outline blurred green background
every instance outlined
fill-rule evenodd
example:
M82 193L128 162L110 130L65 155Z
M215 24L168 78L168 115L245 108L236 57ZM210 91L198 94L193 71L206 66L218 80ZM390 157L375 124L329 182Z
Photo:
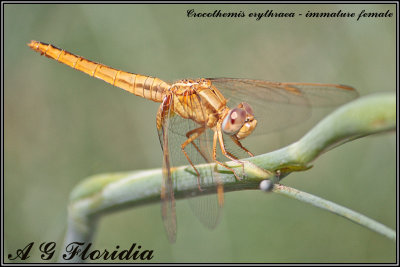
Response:
M39 55L25 46L31 39L49 43L92 60L131 72L154 76L169 81L185 78L210 77L230 77L285 81L338 83L352 85L363 95L386 91L395 91L396 67L395 5L243 5L182 5L76 5L48 4L44 5L6 4L4 8L5 163L4 198L4 256L32 242L36 243L27 262L41 262L38 244L47 241L57 242L57 255L60 251L66 227L68 197L74 186L88 176L100 173L158 168L163 164L155 123L158 104L134 96ZM193 215L185 200L177 202L178 232L176 244L169 244L162 224L159 203L110 214L100 220L93 246L97 249L129 248L132 242L154 251L153 262L396 262L395 242L332 214L282 196L254 191L227 193L222 221L213 232L205 228ZM283 183L338 203L362 213L392 228L396 228L396 192L395 133L390 133L360 139L337 148L317 159L314 168L304 173L295 173L284 179ZM394 12L393 18L364 18L358 21L354 18L263 18L257 22L254 18L187 18L186 11L193 8L198 12L212 12L219 9L224 12L263 12L268 10L303 13L309 11L342 12Z

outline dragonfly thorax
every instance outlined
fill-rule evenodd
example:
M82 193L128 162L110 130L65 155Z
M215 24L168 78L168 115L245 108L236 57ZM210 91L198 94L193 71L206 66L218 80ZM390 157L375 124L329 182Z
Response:
M190 119L201 125L204 125L209 128L213 128L220 119L223 112L226 108L226 100L219 90L212 85L210 80L204 79L200 79L196 80L180 80L171 85L170 91L169 93L173 95L173 106L174 112L184 118Z
M257 121L254 117L253 111L250 105L243 102L233 109L227 107L227 101L217 88L213 86L211 81L207 79L192 80L186 79L178 81L171 85L170 93L174 96L173 107L174 105L174 112L184 118L191 119L198 123L212 129L216 127L217 123L220 122L222 130L225 134L234 136L239 140L244 138L251 134L256 127Z

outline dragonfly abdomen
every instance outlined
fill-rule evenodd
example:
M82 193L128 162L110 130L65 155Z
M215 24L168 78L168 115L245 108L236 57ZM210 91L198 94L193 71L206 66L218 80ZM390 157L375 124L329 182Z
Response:
M83 72L91 76L102 80L114 86L118 87L136 95L157 102L162 102L162 99L166 91L170 88L169 84L157 78L127 72L109 67L103 64L91 61L82 57L56 47L50 44L34 41L28 44L29 47L45 56Z

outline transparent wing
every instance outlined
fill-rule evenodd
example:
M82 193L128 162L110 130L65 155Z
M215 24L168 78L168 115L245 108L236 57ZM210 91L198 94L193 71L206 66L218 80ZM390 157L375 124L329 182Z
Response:
M170 242L173 243L176 241L176 231L177 227L176 220L175 201L174 194L174 189L171 170L170 152L169 137L169 133L168 129L170 120L168 119L173 115L171 107L172 107L172 96L167 96L164 100L160 107L158 115L161 118L160 125L158 125L158 133L160 141L161 146L163 151L163 176L161 190L161 199L162 203L161 208L163 222Z
M227 78L210 78L212 84L222 91L228 90L229 95L237 99L243 96L247 99L255 101L254 103L263 103L263 101L274 102L286 104L299 105L324 106L337 106L357 97L358 94L354 88L349 86L337 84L311 83L285 82L277 82L258 80L245 79Z
M190 162L195 166L200 164L209 163L213 163L212 150L212 136L213 132L204 125L195 122L189 118L193 117L195 112L205 112L201 97L194 94L182 98L172 95L171 100L176 106L180 105L188 117L184 118L173 113L171 107L164 117L163 129L168 133L163 133L159 131L160 140L162 144L164 153L164 164L163 173L166 196L163 200L162 208L164 221L168 234L173 233L172 229L177 223L168 214L176 211L171 208L171 201L169 196L173 196L173 189L176 183L180 182L179 178L173 170L181 166L187 166L186 171L187 175L191 177L192 185L187 188L195 188L195 190L187 190L183 193L185 197L189 198L189 202L191 209L198 219L208 228L213 228L218 224L222 206L218 200L216 185L209 187L210 182L215 182L218 178L218 174L212 167L199 169L191 166ZM165 169L169 168L169 172Z
M284 83L258 80L227 78L210 78L212 84L227 98L229 107L233 107L242 102L247 102L252 106L258 123L254 135L274 132L303 122L311 116L311 109L314 107L334 107L347 102L357 97L358 95L355 89L349 86L334 84L308 83Z
M308 120L314 112L319 114L314 118L315 122L323 116L333 108L356 98L358 95L357 91L352 87L338 84L279 82L233 78L210 78L212 83L224 96L228 101L228 107L232 108L236 106L241 102L247 102L252 106L258 123L256 129L252 134L252 136L265 134L279 131L304 122ZM174 128L169 129L177 134L182 134Z

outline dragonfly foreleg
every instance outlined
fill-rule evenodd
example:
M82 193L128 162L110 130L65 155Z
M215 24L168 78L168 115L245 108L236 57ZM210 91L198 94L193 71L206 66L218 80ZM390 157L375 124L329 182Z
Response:
M188 144L192 143L205 160L207 161L206 157L204 155L195 144L194 141L195 140L202 134L204 133L205 129L204 127L200 127L190 131L186 134L186 136L188 139L181 145L181 149L188 161L195 171L197 175L198 185L199 190L202 191L200 184L200 174L199 172L192 162L190 158L185 150L185 148Z
M252 157L254 157L254 156L249 150L245 148L237 138L235 135L231 135L231 138L236 145L240 147L240 148L246 152Z
M189 140L190 136L191 136L195 133L201 130L203 131L205 130L204 127L201 127L194 129L186 133L186 136ZM206 156L204 155L203 151L201 151L195 143L193 139L191 143L194 146L197 151L198 151L205 161L206 162L208 162L208 160ZM202 134L201 132L200 134Z
M226 150L223 144L223 141L221 129L217 127L217 129L214 133L213 144L213 159L216 163L233 172L233 173L237 180L241 180L234 170L230 167L223 163L217 160L216 153L216 148L218 139L219 140L222 153L228 158L243 165L242 162L241 162L231 154L228 152Z

